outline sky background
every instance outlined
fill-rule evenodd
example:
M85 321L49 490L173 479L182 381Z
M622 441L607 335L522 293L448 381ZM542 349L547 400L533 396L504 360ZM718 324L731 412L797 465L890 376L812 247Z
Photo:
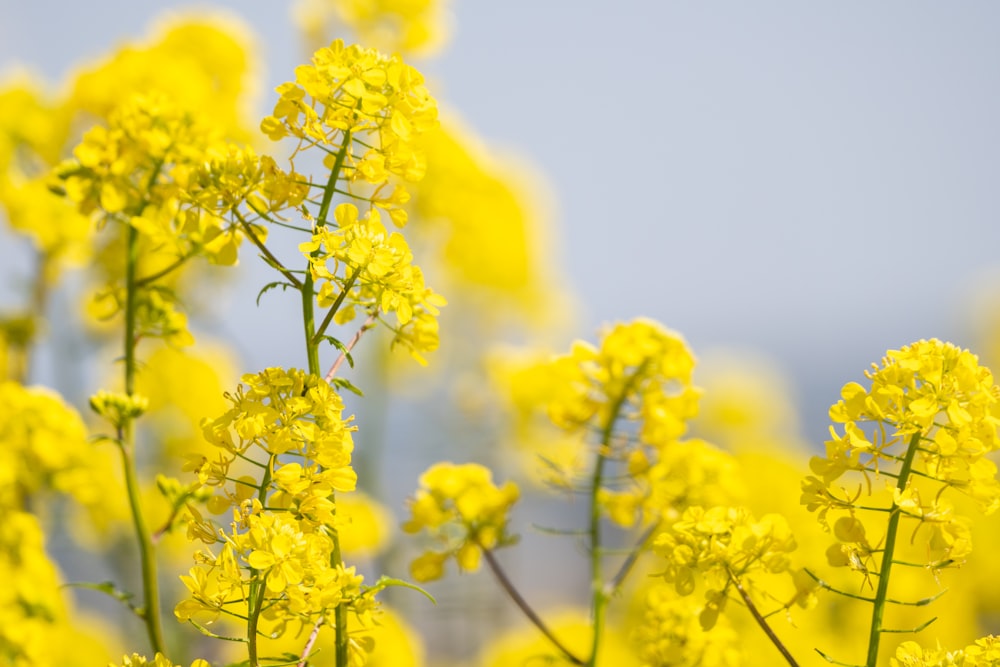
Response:
M846 383L889 349L932 335L969 346L980 291L994 289L1000 249L998 166L1000 102L1000 4L989 2L682 2L511 0L501 2L454 1L451 45L436 58L416 63L430 78L435 94L487 142L534 162L555 202L557 252L579 301L581 323L574 335L592 339L599 324L645 314L683 333L700 355L720 346L756 350L776 360L795 381L811 434L823 437L826 408ZM74 63L102 56L121 40L143 37L164 9L193 7L173 2L102 1L91 3L0 1L0 64L19 62L57 82ZM304 55L284 2L248 0L210 5L235 8L258 35L268 83L261 97L261 113ZM285 333L266 323L256 331L249 367L275 364L274 349Z

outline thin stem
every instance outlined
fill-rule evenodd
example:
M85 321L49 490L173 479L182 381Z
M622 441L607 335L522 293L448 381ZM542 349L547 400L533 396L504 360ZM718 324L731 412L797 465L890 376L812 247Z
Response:
M880 637L883 631L883 617L888 595L889 580L896 543L896 536L901 516L899 508L894 501L887 527L877 590L874 603L870 631L866 667L875 667L878 657ZM907 485L916 451L920 440L920 434L916 432L911 439L901 466L897 482L897 489L904 491Z
M357 280L363 267L359 265L348 278L333 304L330 307L327 313L313 337L313 343L318 345L320 338L325 332L353 286Z
M266 577L259 581L250 581L249 604L247 620L247 631L249 667L259 667L258 649L257 648L258 624L264 598ZM252 576L256 577L257 571L252 569Z
M485 560L503 589L525 615L560 652L573 664L583 666L585 662L570 651L552 632L519 592L509 579L490 549L482 548Z
M630 378L625 382L620 394L611 405L606 422L603 427L591 484L589 537L590 541L591 588L592 598L591 607L593 630L591 651L586 667L595 667L598 662L598 656L604 623L606 607L609 597L606 593L603 578L601 556L601 508L598 498L603 482L605 465L609 455L615 424L632 387L644 370L641 365Z
M592 607L593 637L590 657L587 663L588 667L596 667L601 634L603 630L604 615L607 599L602 580L601 555L599 549L601 534L600 522L601 518L598 494L601 484L606 457L599 452L593 477L593 486L591 494L591 511L589 535L590 543Z
M250 240L267 259L269 264L285 277L295 288L302 289L302 282L292 274L289 270L284 267L278 259L257 236L252 227L239 212L233 211L245 233Z
M143 616L150 643L154 652L165 653L160 617L159 592L154 549L141 507L140 492L135 462L135 437L133 420L129 419L119 428L118 437L122 458L126 488L139 550L143 586L144 612ZM139 231L129 224L127 232L125 279L126 288L124 351L125 394L132 396L135 390L137 331L137 301L136 266L138 262L138 247Z
M616 595L637 561L639 556L646 547L649 541L653 536L663 521L659 520L648 527L640 537L635 546L631 551L623 563L617 574L611 579L606 587L606 592L608 599Z
M367 331L373 328L377 319L377 312L368 317L365 322L346 345L325 376L327 382L331 381L347 357L360 340L363 334Z
M309 373L317 376L321 374L318 345L322 329L317 333L315 317L315 290L311 267L307 265L304 280L296 283L300 290L302 299L303 327ZM344 132L343 142L337 154L324 190L324 194L316 220L316 227L325 226L337 182L351 142L351 131ZM335 666L340 667L347 667L348 659L349 639L347 629L347 602L340 602L334 611L335 635ZM330 561L331 566L335 568L343 568L343 559L337 530L331 526L329 530L333 545ZM335 501L334 495L331 491L331 500ZM332 315L327 316L332 320Z
M793 667L799 667L797 662L774 632L752 601L749 595L743 587L733 572L727 568L730 580L740 595L748 609L757 623L789 664Z
M339 177L342 168L349 148L352 142L352 134L349 130L344 133L343 143L336 156L334 164L331 169L329 178L325 187L323 197L317 217L317 225L322 226L326 224L329 210Z
M319 631L324 621L322 616L316 622L312 630L304 647L299 661L297 667L305 667L307 663L308 658L317 639Z
M154 273L148 276L136 279L136 287L143 287L152 283L179 268L186 262L193 257L195 253L191 252L180 257L177 260L161 270Z
M314 298L313 280L311 272L307 272L301 288L304 332L309 374L320 375L320 366L318 346L315 333ZM347 604L342 602L336 606L334 617L335 629L335 666L340 667L347 667L348 663ZM333 548L330 559L332 567L336 568L344 566L338 534L336 528L330 527L330 533L333 544ZM331 500L334 495L331 491Z

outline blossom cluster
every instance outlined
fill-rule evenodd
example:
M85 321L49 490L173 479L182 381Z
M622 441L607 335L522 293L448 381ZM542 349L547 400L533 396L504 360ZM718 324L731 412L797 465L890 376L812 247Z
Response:
M905 519L915 522L914 540L921 530L924 557L931 568L938 568L961 562L972 548L967 519L957 515L945 491L953 490L972 498L986 514L1000 508L1000 483L996 479L997 466L986 455L1000 446L997 431L1000 420L994 415L1000 394L992 375L971 352L937 340L924 340L888 353L882 364L865 373L871 383L869 390L854 381L843 386L841 400L830 409L831 420L842 425L842 433L831 426L832 439L826 443L826 456L813 458L810 465L814 474L802 482L802 502L826 524L830 512L840 517L834 523L838 544L831 548L830 562L865 571L882 537L868 538L861 514L866 511L858 500L865 490L881 508L891 507ZM881 476L895 482L884 490L876 482ZM857 491L846 485L853 474L857 479Z
M946 651L939 648L935 649L922 648L916 641L905 641L898 647L894 657L890 661L891 667L995 667L1000 664L1000 638L990 635L977 640L972 644L961 650L955 651Z
M692 507L686 510L683 516L655 538L653 551L667 559L663 575L680 595L690 595L696 588L696 575L700 574L706 583L706 603L700 614L701 626L706 629L714 626L729 597L731 587L746 587L745 581L755 573L778 574L789 572L791 567L788 554L796 549L797 544L784 517L773 513L756 519L744 508L718 506L707 509ZM804 607L808 598L804 596L801 601Z
M344 203L337 206L334 212L335 225L316 228L311 241L300 244L299 249L309 260L311 277L318 288L317 300L320 307L336 308L334 319L337 323L346 323L355 318L359 309L368 313L394 313L396 321L394 344L404 345L419 362L425 363L422 353L433 351L438 345L438 326L436 317L446 301L425 285L422 270L412 263L413 257L405 238L398 232L389 233L382 224L379 209L371 209L362 217L354 204Z
M453 557L463 571L472 571L478 569L483 550L490 550L512 544L514 540L507 529L509 511L520 495L518 488L512 481L499 487L494 484L490 470L478 464L437 463L420 476L420 487L409 505L411 518L402 526L407 533L427 532L437 546L415 559L411 565L411 573L417 581L428 581L442 577L446 561Z
M261 123L261 130L274 141L290 135L299 141L298 151L315 148L325 153L324 163L336 180L344 179L348 194L365 199L386 210L396 226L406 224L406 212L401 207L409 198L401 183L390 188L393 177L416 182L425 174L426 162L418 141L420 135L437 124L437 103L426 89L422 75L397 56L387 57L373 49L345 45L338 40L314 53L312 64L297 67L295 81L282 84L277 90L280 97L273 110Z
M260 616L279 635L291 621L310 623L322 618L333 626L336 607L347 603L361 621L368 623L375 609L374 596L362 588L363 577L341 563L337 528L350 518L339 511L334 494L354 490L357 478L351 464L353 426L342 416L343 400L324 379L293 369L269 368L257 374L247 374L234 394L226 395L232 406L226 413L202 424L206 439L217 448L216 456L192 459L189 466L202 483L219 490L207 503L213 513L231 512L232 519L227 530L219 527L192 504L188 504L188 536L208 545L195 556L196 565L182 579L191 594L174 609L178 619L208 622L241 606L250 617ZM256 473L237 476L237 464Z

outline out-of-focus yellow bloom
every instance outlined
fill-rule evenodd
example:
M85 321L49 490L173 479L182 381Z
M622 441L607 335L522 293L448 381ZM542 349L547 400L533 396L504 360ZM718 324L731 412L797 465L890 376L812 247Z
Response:
M69 494L79 502L88 506L102 502L103 485L91 463L93 456L86 428L79 414L53 392L40 388L27 388L15 382L0 383L0 486L0 507L19 508L30 497L40 492L53 491Z
M295 21L304 34L308 44L315 48L328 42L333 36L341 36L345 26L353 33L356 40L388 53L399 52L404 54L429 55L439 51L450 38L450 15L447 8L448 0L300 0L294 7Z
M739 636L725 617L721 617L716 625L708 631L704 630L698 621L700 611L689 597L678 598L667 586L659 585L648 590L645 597L642 620L632 629L631 636L644 667L738 667L746 663Z
M149 660L144 656L137 654L133 654L130 656L123 656L121 663L109 663L108 667L183 667L176 664L161 653L156 653L153 660ZM190 667L210 667L210 663L203 659L197 659L192 662Z
M746 352L724 351L699 353L698 381L703 390L697 415L692 422L692 429L699 435L732 451L755 450L778 441L789 442L799 436L799 425L791 387L788 380L771 361Z
M427 174L414 189L409 208L419 223L414 226L414 233L428 241L427 245L441 244L440 261L449 292L468 293L471 304L488 303L490 307L480 317L497 326L509 321L512 310L529 322L551 327L553 322L566 318L567 295L561 290L550 241L550 205L535 178L524 165L501 159L453 118L423 136L422 142L427 158Z
M477 663L481 667L505 667L513 665L550 664L567 664L561 655L535 627L531 626L501 633L481 651ZM591 649L593 629L585 611L573 610L542 612L547 625L566 647L576 655L581 656L588 655ZM597 667L638 667L641 663L628 644L627 638L613 628L607 628L602 637L600 652L597 663Z
M227 407L223 389L239 376L232 351L218 344L199 341L199 346L182 350L168 345L158 347L145 356L136 378L136 393L148 397L149 405L145 418L157 434L157 438L165 445L162 456L175 457L195 452L204 452L206 445L202 436L201 421L208 415L221 414Z
M664 576L682 596L694 592L698 574L706 581L706 603L700 614L700 622L706 630L714 626L735 585L751 588L746 582L758 573L779 574L790 571L790 562L787 555L797 546L785 519L777 514L766 515L757 520L744 508L718 507L707 509L692 507L665 531L659 534L654 543L654 551L666 559Z
M138 94L160 94L169 97L177 107L190 111L211 111L214 125L230 139L245 139L249 137L250 120L257 91L255 81L260 68L253 55L257 50L251 31L241 20L233 16L199 14L167 18L154 27L153 35L143 43L124 46L104 59L80 69L73 78L67 106L105 119L120 105L123 98Z
M490 470L478 464L437 463L421 475L419 488L409 504L411 518L402 526L407 533L427 532L438 545L437 549L431 550L416 559L411 566L411 574L417 581L428 581L442 577L444 562L453 557L462 571L474 571L478 569L482 550L507 546L514 541L507 531L508 513L519 496L518 486L509 480L501 488L494 485Z
M65 618L65 610L59 589L58 575L55 567L45 554L43 533L36 517L6 504L3 520L0 524L0 573L6 584L0 588L0 654L6 664L22 667L47 663L51 653L49 636Z
M54 164L62 157L70 128L70 117L58 102L46 96L28 75L21 74L0 85L0 184L5 185L13 184L36 175L46 167Z
M397 524L391 513L385 506L361 492L340 495L337 499L337 523L341 549L347 558L365 558L380 554L388 545L391 538L391 527Z
M80 264L88 255L88 246L92 232L90 221L48 190L46 179L49 170L62 158L69 135L70 113L56 102L46 99L43 93L27 80L15 80L0 89L0 206L11 229L30 238L39 253L41 260L39 280L46 286L53 284L65 265Z

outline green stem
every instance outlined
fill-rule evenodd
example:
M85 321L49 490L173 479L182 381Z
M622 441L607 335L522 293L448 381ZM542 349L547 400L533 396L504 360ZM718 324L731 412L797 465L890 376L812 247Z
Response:
M350 131L346 131L344 134L343 142L336 156L334 164L331 170L329 178L325 188L323 197L317 218L317 226L324 226L327 222L327 218L338 179L349 148L352 142L352 135Z
M316 331L312 340L313 344L318 345L322 336L324 335L332 320L356 282L361 272L363 267L359 265L348 278L337 297L335 301L330 307L324 319Z
M318 342L316 342L314 304L315 298L311 271L307 270L304 282L301 289L303 314L303 320L309 373L321 377ZM335 610L335 666L340 667L348 667L348 658L347 609L346 603L340 603ZM331 555L331 567L342 567L343 562L339 538L336 529L331 528L330 533L333 543L333 551Z
M303 322L308 368L310 374L322 377L320 366L318 336L315 318L315 291L311 268L308 264L300 288L302 303ZM326 185L323 197L316 220L316 227L325 226L337 182L351 142L351 132L344 132L343 142L337 154ZM336 608L334 617L335 627L335 666L340 667L348 667L347 603L341 602ZM343 561L339 538L336 529L330 527L329 531L333 542L333 550L331 556L331 567L343 567Z
M605 445L603 440L595 467L591 497L590 542L592 609L593 635L590 659L587 663L588 667L594 667L597 663L600 640L603 629L605 610L607 599L603 583L600 543L601 537L601 519L600 506L598 500L598 492L603 481L603 475L606 458L603 452Z
M126 487L135 531L138 543L143 584L144 610L143 616L153 652L165 653L160 617L159 592L154 549L141 507L140 492L135 460L135 437L133 420L129 419L120 427L119 440L122 457ZM136 278L139 232L130 224L127 229L127 237L125 277L126 287L124 351L125 392L129 397L134 394L136 370L137 322L136 304L138 288Z
M875 667L877 663L880 638L883 631L883 616L888 597L888 589L896 541L896 536L901 516L898 506L894 502L889 519L885 539L885 546L882 557L878 586L875 597L869 639L866 667ZM920 433L915 433L911 439L901 466L896 488L902 491L906 488L920 439Z
M257 643L258 629L258 623L263 603L266 577L261 581L251 581L250 585L247 624L248 657L249 667L259 667L259 663ZM256 577L258 572L252 569L252 576Z
M587 667L595 667L597 663L607 604L609 597L603 579L601 556L601 508L598 498L604 479L604 470L614 431L614 427L632 386L644 370L641 365L630 378L625 382L620 394L611 405L607 420L603 427L591 485L589 534L590 540L590 560L592 601L591 606L593 629L593 636L590 657L586 663Z

